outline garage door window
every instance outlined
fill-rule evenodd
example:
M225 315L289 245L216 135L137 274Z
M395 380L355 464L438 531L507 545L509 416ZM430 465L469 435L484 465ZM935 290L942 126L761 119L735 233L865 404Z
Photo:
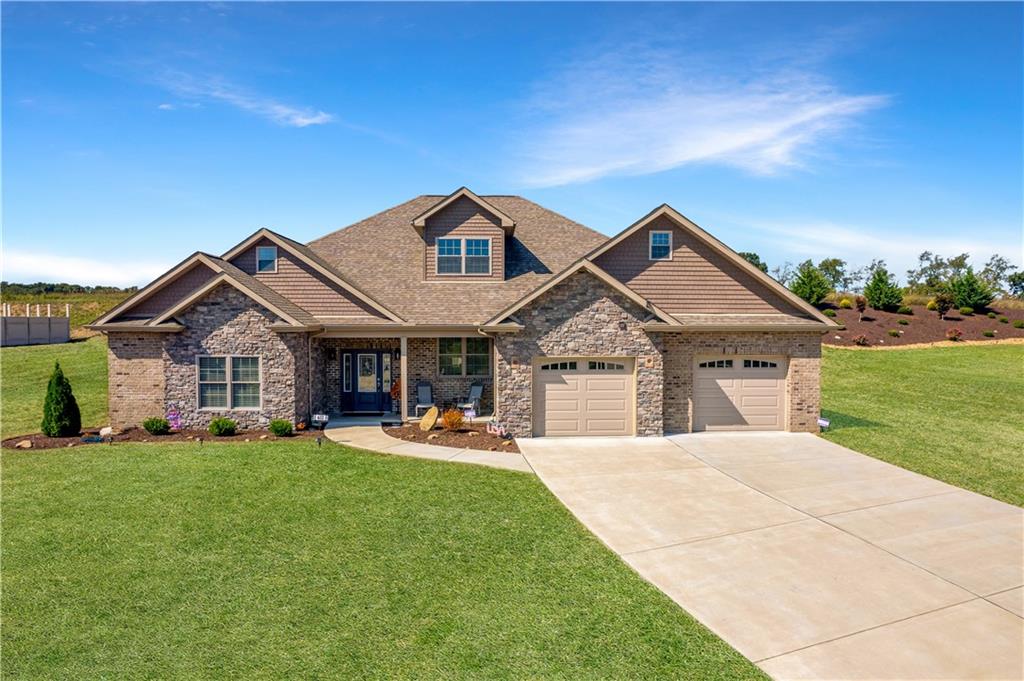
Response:
M625 365L620 363L600 361L588 361L588 369L591 371L601 371L606 370L621 371L625 369Z
M757 360L745 359L743 362L743 368L777 368L777 363L772 361L762 360Z
M564 361L562 362L555 362L541 365L540 369L543 371L573 371L577 370L577 361Z
M699 363L697 367L703 369L716 368L733 368L733 359L725 359L723 360L712 360Z

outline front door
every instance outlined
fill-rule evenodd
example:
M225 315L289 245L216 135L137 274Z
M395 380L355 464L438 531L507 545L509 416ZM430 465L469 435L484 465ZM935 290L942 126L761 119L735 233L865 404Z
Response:
M342 393L341 404L343 412L383 412L391 410L391 355L390 351L366 350L342 351L341 391Z

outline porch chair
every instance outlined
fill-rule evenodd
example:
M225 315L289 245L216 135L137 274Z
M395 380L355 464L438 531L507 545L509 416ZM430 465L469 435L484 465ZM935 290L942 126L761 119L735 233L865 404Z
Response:
M416 386L417 403L415 404L414 411L415 416L419 418L421 408L425 411L436 406L435 402L432 395L432 385L426 381L419 381Z
M479 415L480 410L480 406L483 390L483 385L479 383L475 383L470 386L469 396L463 401L456 403L456 408L461 410L472 409Z

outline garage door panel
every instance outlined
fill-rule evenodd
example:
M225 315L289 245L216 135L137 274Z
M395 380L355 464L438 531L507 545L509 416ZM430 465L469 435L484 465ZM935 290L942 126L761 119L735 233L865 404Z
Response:
M786 359L777 357L767 358L759 357L755 358L734 357L710 359L732 359L732 366L701 369L698 363L694 370L694 430L740 430L744 429L773 430L784 430ZM768 360L775 363L776 367L762 367L756 361L744 363L745 359Z
M577 358L576 360L539 360L535 363L534 400L534 434L553 436L592 435L631 435L633 426L632 410L633 376L633 361L613 360L624 369L589 369L590 361ZM575 362L576 369L560 369L556 366L546 370L542 368L545 364L563 365Z

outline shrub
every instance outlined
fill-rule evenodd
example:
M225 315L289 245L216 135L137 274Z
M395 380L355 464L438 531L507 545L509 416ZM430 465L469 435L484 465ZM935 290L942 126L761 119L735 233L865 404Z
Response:
M963 334L962 330L958 327L952 327L946 331L946 339L955 342L960 340Z
M464 417L462 410L452 408L444 411L440 419L442 427L445 431L458 431L463 427Z
M864 333L853 338L853 344L860 346L869 346L869 341Z
M999 322L1005 324L1009 322L1008 318L1004 316L1000 316L998 319Z
M938 307L935 299L930 299L926 305L926 309L930 311L937 311Z
M907 315L913 315L913 309L908 306L900 306L897 311L898 314Z
M142 423L142 426L149 434L154 436L165 435L170 432L170 425L167 419L160 417L153 417L145 419Z
M959 313L962 315L972 315L974 311L973 307L965 306L961 306L959 309Z
M852 309L853 306L852 301L848 298L844 298L839 301L838 307L842 309Z
M56 362L48 384L43 409L43 418L41 424L41 429L44 434L50 437L65 437L78 435L81 429L81 418L79 409L70 384L60 367L59 362Z
M995 295L985 282L975 275L972 268L968 267L962 275L951 279L948 285L949 291L953 297L956 305L962 308L969 307L975 310L985 309L993 300Z
M994 330L984 330L982 333L983 336L988 337L990 338L995 337L996 333Z
M901 325L909 325L909 320L903 319L899 319L898 318L897 323Z
M880 310L894 309L902 304L902 292L893 281L888 271L883 267L879 267L875 271L864 290L864 295L872 308Z
M293 432L293 427L290 421L283 419L275 419L270 421L269 425L269 429L271 433L278 437L284 437L291 436Z
M236 432L237 425L235 421L229 418L223 417L219 417L211 420L207 431L214 436L233 436Z
M892 329L888 331L888 335L892 337L898 337L900 336L902 332L898 330L894 329Z
M829 281L825 276L811 261L807 260L799 266L796 277L790 287L794 293L812 305L819 305L831 291L832 287Z
M935 308L941 319L945 319L945 316L953 306L953 297L949 294L944 292L936 295L933 301Z
M987 317L991 319L996 319L997 317L996 313L991 311L987 313Z
M1019 329L1024 329L1024 320L1021 320L1017 319L1019 320L1014 320L1012 324L1013 327Z
M863 321L863 315L866 309L867 305L867 300L864 296L858 295L855 299L854 303L857 310L859 314L859 321Z
M833 318L837 315L836 314L835 310L834 310L830 308L823 310L823 314L828 317Z

